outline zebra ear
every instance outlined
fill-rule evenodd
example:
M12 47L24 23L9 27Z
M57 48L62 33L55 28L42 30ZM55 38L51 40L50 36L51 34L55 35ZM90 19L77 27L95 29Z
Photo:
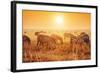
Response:
M35 32L36 37L39 33L40 32Z

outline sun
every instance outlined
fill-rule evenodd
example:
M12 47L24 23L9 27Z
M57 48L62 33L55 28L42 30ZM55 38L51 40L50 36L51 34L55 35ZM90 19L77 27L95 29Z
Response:
M63 17L61 16L56 16L56 23L59 27L60 26L63 24Z
M64 16L60 15L56 15L54 18L54 23L52 28L56 30L64 30L65 29L64 24Z

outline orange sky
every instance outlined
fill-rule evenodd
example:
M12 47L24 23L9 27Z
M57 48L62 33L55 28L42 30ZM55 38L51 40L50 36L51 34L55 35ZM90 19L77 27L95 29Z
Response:
M90 17L91 19L91 14L87 13L82 13L68 12L57 12L43 11L37 11L23 10L23 17L22 15L23 19L23 29L59 29L63 30L61 29L66 30L90 30L90 26L91 28L90 24L91 20Z

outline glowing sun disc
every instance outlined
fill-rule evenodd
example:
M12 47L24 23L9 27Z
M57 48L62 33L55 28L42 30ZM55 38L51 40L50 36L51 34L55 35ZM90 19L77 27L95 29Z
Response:
M63 21L63 18L61 16L57 16L56 19L57 26L58 25L62 25Z

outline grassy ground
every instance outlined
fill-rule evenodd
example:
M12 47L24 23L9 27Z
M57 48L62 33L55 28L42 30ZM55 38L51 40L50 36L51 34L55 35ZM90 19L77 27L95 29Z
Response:
M26 49L24 47L23 50L23 61L24 63L31 62L42 62L57 61L61 61L76 60L85 60L90 59L91 54L90 53L90 48L86 46L88 45L83 45L83 48L83 49L81 49L82 47L79 47L78 45L78 49L75 49L79 51L77 52L73 52L71 46L70 48L70 44L66 43L56 45L56 48L54 49L49 49L45 46L40 46L38 50L38 47L36 46L36 42L32 42L30 46L29 44ZM79 48L80 50L78 50Z

